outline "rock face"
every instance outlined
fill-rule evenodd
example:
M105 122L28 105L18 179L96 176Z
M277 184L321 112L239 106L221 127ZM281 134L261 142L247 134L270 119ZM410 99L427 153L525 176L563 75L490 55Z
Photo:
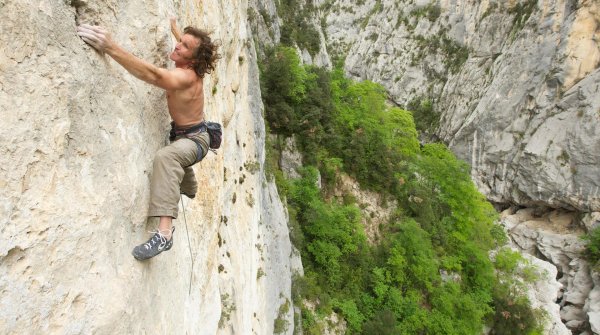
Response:
M110 0L36 1L0 1L0 116L3 121L0 143L0 334L42 333L59 334L155 334L159 333L196 334L271 334L277 318L288 321L287 334L293 333L293 308L279 310L290 298L293 256L286 225L287 217L274 185L265 179L263 166L265 134L254 45L247 26L247 3L243 1L116 1ZM149 237L146 231L156 227L156 219L146 219L153 154L166 143L169 120L164 92L134 78L109 58L92 51L75 33L77 23L101 24L113 32L113 38L136 55L159 66L172 67L166 54L175 46L168 25L169 16L176 15L181 26L194 25L211 30L221 42L221 59L215 72L204 79L207 118L224 124L224 142L217 155L210 154L194 168L201 188L193 201L183 198L172 249L147 262L136 262L130 254L132 248Z
M560 210L538 216L532 208L514 212L510 210L503 212L501 224L507 229L514 245L524 252L539 259L534 264L543 269L548 267L562 287L559 294L557 287L553 292L551 289L537 290L537 295L548 295L557 297L556 302L560 307L560 317L568 328L577 334L588 329L588 322L596 334L599 320L596 316L598 301L595 295L598 289L596 281L590 272L589 266L581 257L583 243L580 238L582 231L577 227L574 215ZM551 306L544 308L550 312L556 307ZM555 321L551 321L553 330L558 325ZM551 302L548 298L545 302ZM555 267L555 271L550 268Z
M363 226L368 242L374 244L381 240L381 226L387 224L398 207L397 201L385 200L380 194L366 190L361 189L359 183L351 177L343 172L338 178L335 194L339 199L345 196L351 196L360 210L362 215L361 223Z
M596 334L600 334L600 274L594 273L592 277L594 284L594 289L590 293L589 297L586 301L584 308L584 312L588 315L590 323L591 331Z
M524 258L539 272L540 278L530 285L527 289L527 295L533 308L543 310L546 314L544 320L544 334L551 335L571 335L572 333L561 320L560 308L556 301L561 293L562 284L556 281L557 269L553 264L544 261L528 254L524 254Z
M347 73L357 78L373 80L384 85L395 102L406 106L410 101L430 100L441 115L437 135L447 143L458 156L471 163L473 176L478 186L492 201L530 206L542 204L587 212L600 210L598 167L600 162L600 94L600 45L596 42L600 36L600 3L594 0L574 1L557 0L551 1L520 0L516 1L363 1L361 5L353 5L354 1L340 0L330 5L327 17L327 33L329 45L347 52L345 66Z
M249 24L257 44L258 53L263 57L265 49L280 43L283 25L286 24L277 11L278 7L273 0L248 0L248 14ZM307 50L296 46L299 55L302 63L327 68L331 68L332 62L328 53L326 39L324 33L320 27L320 17L324 12L318 8L323 5L323 0L315 0L311 2L316 11L317 15L310 15L305 18L308 24L315 27L319 35L319 49L316 54L312 54ZM307 6L305 1L292 2L302 8ZM287 24L294 24L294 22L287 22ZM293 6L289 3L288 6Z

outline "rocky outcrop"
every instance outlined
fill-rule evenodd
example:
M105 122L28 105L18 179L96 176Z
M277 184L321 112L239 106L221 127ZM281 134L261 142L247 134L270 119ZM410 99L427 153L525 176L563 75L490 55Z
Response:
M270 0L248 0L248 22L252 33L259 56L263 56L265 48L271 47L280 42L281 35L281 21L278 15L276 6L274 1Z
M250 0L248 3L248 14L249 24L252 30L256 42L257 50L260 56L264 55L265 50L276 45L281 42L282 27L286 24L291 25L297 22L284 22L277 11L277 6L273 0ZM332 62L326 46L327 45L324 33L320 27L320 17L325 14L319 7L324 4L322 0L312 1L312 6L316 13L303 17L308 25L315 27L315 30L318 35L319 43L318 51L312 54L305 48L295 45L302 62L309 65L313 65L326 68L331 68ZM299 1L292 3L301 9L307 6L306 2ZM287 4L289 7L293 4Z
M122 2L109 0L37 1L0 1L0 115L3 123L0 139L0 333L103 334L173 333L178 334L272 334L276 318L287 323L286 334L294 332L293 309L280 309L290 298L293 258L287 230L287 217L274 185L264 178L265 135L254 46L247 24L247 2L132 1ZM166 55L174 46L167 18L177 15L181 26L191 24L210 29L221 42L223 57L214 73L205 78L206 117L224 124L224 142L220 151L194 166L201 189L195 200L183 199L173 249L147 262L136 262L130 254L132 247L148 238L147 230L156 227L156 221L147 219L148 189L154 153L166 143L169 119L163 91L135 79L110 59L91 50L75 33L77 23L94 23L106 26L126 49L159 66L171 66Z
M361 189L360 184L350 176L343 173L339 175L334 195L340 199L347 197L351 197L351 199L361 211L361 223L368 241L373 244L377 243L381 237L381 229L384 225L388 224L398 208L397 202L386 199L380 194L367 190Z
M543 311L544 315L542 319L544 324L544 334L551 335L571 335L572 333L561 320L560 307L556 302L558 297L562 295L562 289L563 285L556 280L557 274L557 268L552 264L528 254L523 254L524 258L527 262L537 270L538 278L526 287L527 291L527 296L531 304L532 308Z
M600 274L596 272L592 274L592 278L594 283L594 289L590 293L586 301L583 311L587 314L590 321L590 327L592 332L596 334L600 334Z
M514 245L524 252L539 259L541 268L556 267L555 275L562 288L560 292L542 291L537 293L558 296L556 302L560 307L560 317L568 328L572 330L574 334L580 334L591 328L596 334L599 320L596 316L598 301L596 295L598 289L596 275L592 274L586 261L581 258L581 254L584 244L580 237L584 231L577 226L576 214L558 210L548 213L538 213L532 208L517 211L509 210L502 213L501 223L507 230ZM552 311L551 307L546 309Z

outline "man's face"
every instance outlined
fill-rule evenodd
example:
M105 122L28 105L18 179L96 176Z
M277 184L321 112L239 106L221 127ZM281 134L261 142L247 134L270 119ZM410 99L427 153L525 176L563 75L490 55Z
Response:
M200 42L198 38L188 34L184 34L181 39L181 40L176 46L172 53L170 55L170 59L178 63L186 63L191 62L194 51L198 47Z

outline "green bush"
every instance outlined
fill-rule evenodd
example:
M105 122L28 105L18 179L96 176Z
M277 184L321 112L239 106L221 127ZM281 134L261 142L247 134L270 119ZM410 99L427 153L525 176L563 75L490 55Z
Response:
M316 184L317 178L317 170L310 167L302 171L303 178L293 182L290 194L290 202L297 210L297 218L301 225L305 238L305 246L303 256L306 256L309 269L314 269L317 273L324 274L325 287L336 288L343 284L343 279L349 275L350 269L346 268L343 263L349 262L351 258L356 256L366 245L366 237L361 231L359 222L360 214L356 206L344 206L325 203L321 198L319 190Z
M363 325L363 333L366 334L391 335L394 335L398 333L398 329L396 327L396 318L393 312L386 310L376 312L374 317Z
M530 302L524 293L526 284L537 280L538 274L532 275L532 269L518 252L510 250L509 248L503 248L498 251L495 257L495 264L497 279L493 291L493 302L492 306L494 311L490 318L491 334L497 335L528 334L532 335L543 333L543 328L541 322L544 316L542 311L533 309Z
M600 269L600 228L596 227L590 231L590 232L583 236L583 238L586 243L584 253L585 258L597 269Z
M305 49L312 55L317 54L320 48L320 35L316 28L311 22L311 16L313 16L315 10L312 2L308 2L303 5L296 0L284 0L276 2L278 13L282 20L283 24L281 27L281 43L286 46L293 47L297 45L301 48Z
M364 321L364 316L359 310L357 306L354 301L349 299L340 301L336 300L333 303L334 310L342 315L347 323L348 330L352 333L357 333L361 331L362 325Z
M415 98L407 104L408 111L409 110L412 112L415 120L416 128L420 131L426 131L435 129L439 125L439 121L440 115L433 109L433 104L430 99L424 98Z
M263 66L266 69L262 71L261 89L265 103L265 109L266 117L270 127L274 132L289 135L296 131L296 126L298 123L296 112L294 108L304 100L306 91L305 82L307 74L305 68L300 65L300 60L294 49L285 47L280 47L273 50L268 50L269 57Z
M287 331L289 326L289 321L285 318L287 314L289 311L290 306L290 302L287 298L286 300L282 305L281 304L279 309L278 316L274 321L274 334L278 334L283 333Z
M543 334L543 330L537 321L542 317L532 309L528 300L523 297L517 297L495 296L494 305L495 314L493 319L494 323L490 334L497 335L502 335Z

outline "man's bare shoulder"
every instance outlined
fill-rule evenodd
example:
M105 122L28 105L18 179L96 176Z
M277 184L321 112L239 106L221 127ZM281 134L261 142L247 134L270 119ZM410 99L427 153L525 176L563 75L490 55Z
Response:
M197 83L199 78L193 69L180 68L168 69L168 74L172 77L184 87L180 88L186 88Z

